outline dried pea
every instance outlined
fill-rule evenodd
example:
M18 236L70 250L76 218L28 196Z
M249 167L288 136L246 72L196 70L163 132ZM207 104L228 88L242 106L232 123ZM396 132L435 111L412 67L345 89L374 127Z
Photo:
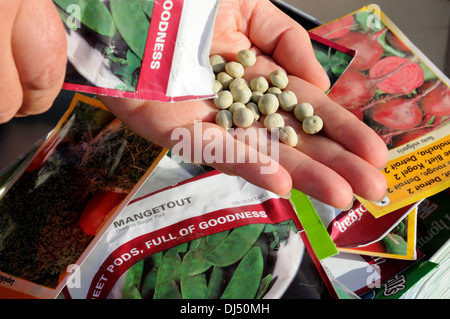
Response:
M233 97L230 91L226 90L223 90L218 93L216 98L214 98L214 103L218 109L226 109L230 107L230 106L233 102Z
M234 114L235 111L240 108L244 108L246 107L244 103L240 102L233 102L228 109L228 111L232 114Z
M254 112L255 121L259 120L260 114L260 112L256 103L252 102L250 102L246 104L246 107L250 109Z
M254 123L254 115L253 111L249 109L244 107L245 108L238 108L233 114L233 123L238 127L242 128L246 128L250 126Z
M211 57L210 55L209 61L214 73L219 73L225 71L226 60L221 56L219 55L212 55Z
M258 107L261 113L261 114L266 115L272 114L276 112L278 110L279 104L278 98L273 94L269 93L267 93L262 96L261 97L258 102Z
M269 114L264 120L264 126L269 130L276 128L280 128L284 127L284 120L282 116L278 113L272 113L274 114Z
M261 76L260 76L253 78L250 82L250 87L252 91L256 91L258 92L265 93L269 87L269 84L265 77Z
M240 262L234 274L221 297L221 299L250 299L255 298L256 295L260 286L263 270L263 259L260 247L254 246L247 252Z
M284 126L284 127L280 129L278 133L279 135L279 139L284 143L287 145L294 147L298 144L298 137L297 133L294 128L293 128L290 126Z
M230 76L227 72L223 71L224 72L219 72L216 76L216 80L220 82L222 84L222 88L224 89L228 89L229 88L229 84L233 81L233 77Z
M297 120L301 122L303 122L306 118L311 116L314 114L314 110L313 106L309 103L305 103L305 102L297 105L294 109L294 115Z
M293 91L284 91L278 95L279 102L280 104L280 108L284 110L285 111L289 112L293 111L296 106L298 102L298 101L297 97Z
M216 124L225 129L227 129L231 128L233 124L233 120L231 112L227 110L220 110L216 115L215 120Z
M317 115L313 115L308 117L303 121L302 126L304 132L308 134L315 134L319 132L323 127L323 123L322 119L318 116Z
M222 90L223 88L222 83L217 80L214 80L213 83L213 90L215 94L216 92L216 94Z
M283 70L278 70L280 69L272 71L269 75L269 80L274 86L280 88L278 89L282 89L286 88L289 82L287 75Z
M276 87L272 87L274 86L271 87L270 86L266 92L267 93L269 93L273 94L277 96L282 93L282 90L280 88Z
M246 67L255 65L256 60L256 56L254 52L250 50L242 50L238 52L236 56L236 60L244 66Z
M258 91L254 91L253 90L252 95L251 101L257 104L258 104L259 100L264 94L264 93Z
M252 96L252 91L246 86L238 85L240 86L234 86L230 91L233 97L233 101L236 102L240 102L245 104L249 102L251 100Z
M249 85L248 82L243 78L234 78L230 83L228 88L230 91L234 89L233 88L241 86L243 87L247 87L248 89Z
M225 70L231 77L235 78L242 77L244 74L244 69L243 65L237 62L233 61L229 62L225 65Z

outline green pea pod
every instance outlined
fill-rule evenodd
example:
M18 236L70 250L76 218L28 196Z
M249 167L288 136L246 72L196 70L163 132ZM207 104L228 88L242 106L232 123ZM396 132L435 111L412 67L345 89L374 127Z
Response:
M82 23L92 30L98 33L109 37L113 37L116 32L116 27L113 20L111 14L106 6L102 1L98 0L54 0L55 3L69 14L73 14L74 18L78 18ZM80 17L78 17L74 14L77 12L74 8L79 8Z
M210 253L204 258L214 266L225 267L237 262L245 255L254 244L256 242L265 226L265 224L252 224L240 227L234 229L227 238Z
M225 275L225 271L223 268L219 267L214 267L210 277L210 279L208 283L206 299L219 299L222 294L224 289Z
M139 288L143 273L144 260L140 260L128 269L123 286L122 291L122 299L142 299L138 289Z
M176 250L169 249L164 256L160 266L158 270L156 281L154 297L156 299L181 299L181 295L178 287L178 283L180 279L181 260Z
M205 299L207 292L207 286L206 277L203 273L192 276L189 275L189 271L191 266L191 261L185 257L193 251L188 252L183 259L181 266L181 271L180 286L181 294L183 299Z
M148 17L150 20L152 15L152 14L155 0L140 0L140 3L143 10Z
M140 4L139 0L110 0L111 13L118 30L124 40L133 52L142 60L144 54L146 42L150 24Z
M249 250L247 254L241 260L234 274L221 297L221 299L254 299L260 286L263 270L263 259L261 249L255 246Z
M183 262L185 261L188 268L188 275L192 276L200 274L206 271L211 267L211 263L205 259L205 255L206 256L219 245L220 245L227 236L229 232L228 231L224 231L201 238L197 248L188 252L183 258Z
M256 296L256 299L261 299L264 295L267 290L268 289L273 277L272 274L268 274L268 275L264 277L261 281L260 286L258 292Z
M159 267L162 261L163 255L162 251L149 256L144 259L144 269L149 269L142 281L141 288L141 296L146 299L150 299L153 298L154 293L156 285L156 280Z

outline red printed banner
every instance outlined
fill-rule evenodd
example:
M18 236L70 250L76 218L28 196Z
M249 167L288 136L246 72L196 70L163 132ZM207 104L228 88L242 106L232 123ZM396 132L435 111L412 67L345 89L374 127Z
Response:
M107 257L92 280L90 288L87 294L86 298L91 299L105 299L120 276L133 265L140 260L150 255L170 248L198 238L250 224L264 223L269 224L274 224L295 218L296 214L291 204L288 200L277 198L273 198L259 204L223 209L203 215L183 220L170 226L155 231L136 238L119 247ZM271 216L270 211L276 211L280 213Z
M157 94L156 92L166 93L167 89L172 62L183 5L184 1L155 1L152 17L152 20L147 40L145 54L143 58L142 70L138 81L137 88L137 92L153 92L153 94ZM152 98L163 100L171 100L164 94L160 96L155 96Z

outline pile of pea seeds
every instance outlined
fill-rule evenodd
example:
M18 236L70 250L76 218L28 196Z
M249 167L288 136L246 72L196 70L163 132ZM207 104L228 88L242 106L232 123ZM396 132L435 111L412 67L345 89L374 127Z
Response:
M298 136L293 127L285 125L283 117L277 112L280 108L285 111L294 113L295 118L302 123L303 131L308 134L316 134L323 128L323 121L319 116L315 115L313 106L306 102L299 103L294 91L286 90L289 80L287 74L281 69L274 70L268 75L268 79L263 76L257 76L249 82L243 78L246 67L254 65L256 61L256 55L250 50L242 50L237 53L236 60L227 62L221 55L210 55L210 61L215 77L213 88L217 96L214 100L215 106L220 110L217 114L215 120L218 125L225 129L234 127L246 128L258 121L261 115L265 116L264 126L272 132L277 132L280 141L294 148L298 142Z

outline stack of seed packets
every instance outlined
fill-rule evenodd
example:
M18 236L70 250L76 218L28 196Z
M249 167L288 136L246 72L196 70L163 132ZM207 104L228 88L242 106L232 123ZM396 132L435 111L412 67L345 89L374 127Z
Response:
M383 172L388 183L387 195L381 202L373 202L357 197L352 208L348 211L342 212L316 201L312 200L340 254L323 260L323 264L330 276L361 298L415 298L435 296L449 298L448 290L439 284L433 287L429 284L444 275L448 262L447 243L449 238L448 191L450 184L449 164L450 154L450 81L394 24L376 5L370 5L309 31L357 52L347 68L328 92L328 96L354 114L374 130L385 142L389 150L389 160Z

